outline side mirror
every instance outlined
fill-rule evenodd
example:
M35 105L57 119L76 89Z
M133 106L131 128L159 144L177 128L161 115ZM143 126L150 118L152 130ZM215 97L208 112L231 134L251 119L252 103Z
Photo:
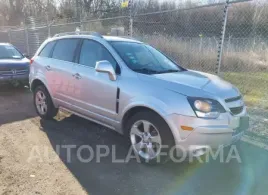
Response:
M23 54L23 56L29 59L31 57L27 54Z
M100 61L96 63L95 70L98 72L108 73L109 75L110 80L115 81L116 79L116 74L114 69L112 65L109 61L103 60L105 61Z

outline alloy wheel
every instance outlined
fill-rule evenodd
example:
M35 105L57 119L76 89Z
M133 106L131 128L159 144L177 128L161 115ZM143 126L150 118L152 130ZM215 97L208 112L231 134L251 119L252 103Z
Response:
M156 127L151 123L149 121L143 120L139 120L133 124L130 131L130 135L131 143L135 152L139 154L140 156L146 160L150 160L156 158L159 154L161 150L162 142L160 134Z
M45 95L42 91L38 91L36 94L35 99L36 107L39 113L39 114L44 115L47 113L48 108L46 99L47 99Z

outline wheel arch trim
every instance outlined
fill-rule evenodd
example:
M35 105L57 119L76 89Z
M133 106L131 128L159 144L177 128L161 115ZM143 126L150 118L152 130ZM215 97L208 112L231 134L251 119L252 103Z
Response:
M159 115L160 117L164 119L167 124L168 124L166 116L169 114L168 110L169 110L167 105L163 102L153 97L151 98L146 98L148 101L144 101L145 98L141 98L143 99L142 100L132 99L130 103L122 110L120 117L120 122L121 120L120 127L120 128L123 134L124 132L124 125L129 114L133 111L138 108L143 109L147 109L152 111Z
M145 99L148 101L144 101L144 97L142 99L137 100L136 98L131 100L131 104L130 102L122 111L120 117L120 127L119 127L123 135L124 133L124 126L127 118L125 118L128 113L132 110L136 108L144 108L152 111L159 115L166 123L169 127L176 143L180 140L181 140L181 136L178 128L174 122L170 120L170 115L174 113L172 113L172 109L170 109L166 103L154 97L148 98L147 96Z
M30 88L32 92L34 92L33 89L33 84L38 81L39 82L41 82L45 87L48 91L48 92L51 97L52 101L54 105L55 106L56 106L55 101L53 97L52 91L51 90L48 86L46 80L41 77L36 77L32 79L30 83Z

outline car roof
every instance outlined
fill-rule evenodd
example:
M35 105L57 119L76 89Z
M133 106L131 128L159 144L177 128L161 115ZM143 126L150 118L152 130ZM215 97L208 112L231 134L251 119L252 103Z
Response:
M140 41L130 38L124 37L110 36L103 36L103 38L107 41L113 41L128 42L133 42L142 43Z
M100 38L98 39L103 39L109 42L128 42L143 43L139 41L134 39L125 37L111 36L105 36L99 37L92 35L86 35L80 34L82 35L66 35L55 37L53 37L49 40L51 41L63 39L74 38L89 38L89 39L93 37Z
M9 43L0 43L0 46L13 46Z

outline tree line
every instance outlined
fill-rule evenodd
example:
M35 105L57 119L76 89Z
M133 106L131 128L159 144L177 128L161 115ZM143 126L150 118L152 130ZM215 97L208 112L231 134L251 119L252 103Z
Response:
M179 1L139 0L134 0L132 12L134 16L134 27L144 33L163 33L171 35L175 34L181 36L212 36L220 33L223 17L223 5L186 10L183 8L193 8L199 5L190 1ZM18 26L27 23L27 17L32 17L50 21L60 19L64 19L68 22L91 19L112 17L128 15L128 9L120 7L123 0L0 0L0 26ZM261 36L268 37L268 2L261 0L253 0L252 2L240 3L234 4L230 7L227 26L227 35L235 37ZM168 12L167 13L138 16L139 14L170 10L178 9L178 11Z

